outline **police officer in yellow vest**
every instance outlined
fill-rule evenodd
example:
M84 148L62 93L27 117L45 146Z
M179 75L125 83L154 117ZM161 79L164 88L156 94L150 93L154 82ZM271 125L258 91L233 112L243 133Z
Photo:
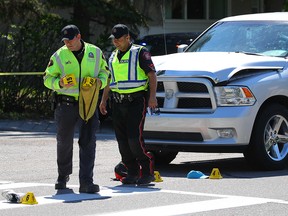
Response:
M146 151L142 134L145 120L147 106L153 109L157 107L156 91L157 81L154 65L151 59L150 53L145 47L137 45L131 43L128 26L122 24L118 24L113 27L111 37L116 49L111 55L109 59L109 66L111 73L110 84L105 87L100 105L100 112L105 115L107 113L106 106L106 102L108 98L108 94L111 88L113 98L112 113L112 119L122 161L128 169L128 175L121 180L123 184L137 184L139 185L148 184L154 181L154 171L153 156ZM140 174L141 167L141 176Z
M85 42L81 39L81 35L77 26L73 25L68 25L63 28L61 32L63 41L65 45L60 48L51 56L50 61L45 71L44 78L44 85L55 92L55 118L57 129L57 154L58 178L55 184L55 189L65 189L70 175L72 171L73 139L76 124L79 126L79 158L80 162L79 177L79 181L80 185L79 192L88 193L95 193L99 192L99 186L93 183L93 172L95 159L96 143L96 130L99 124L97 110L94 114L87 122L81 119L79 113L79 94L82 82L85 77L89 77L96 78L96 84L101 88L105 88L109 74L109 69L101 50L96 46Z

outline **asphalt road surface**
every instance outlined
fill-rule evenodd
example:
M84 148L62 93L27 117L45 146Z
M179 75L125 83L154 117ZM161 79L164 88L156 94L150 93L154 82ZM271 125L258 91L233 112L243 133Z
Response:
M55 134L51 133L10 132L0 131L0 192L9 189L13 190L17 193L32 193L39 204L25 204L19 203L15 204L7 201L0 195L0 216L47 215L56 216L60 215L73 216L107 215L124 216L137 215L209 215L213 216L220 215L258 215L265 216L278 215L283 216L288 214L288 179L287 175L288 169L274 172L255 171L249 168L241 154L179 153L176 159L169 165L156 168L163 182L155 182L147 187L124 186L118 181L114 180L114 167L120 160L116 141L113 134L99 134L97 142L97 157L95 163L94 178L96 183L100 185L101 191L97 194L91 194L79 193L78 171L79 167L77 137L75 139L73 162L74 168L68 184L69 189L56 192L54 185L57 175ZM217 179L187 179L187 173L192 170L200 171L209 176L216 167L223 178Z

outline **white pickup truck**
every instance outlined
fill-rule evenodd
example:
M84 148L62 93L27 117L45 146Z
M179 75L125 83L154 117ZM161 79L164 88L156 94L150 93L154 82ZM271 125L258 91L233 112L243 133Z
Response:
M160 115L147 115L144 131L146 147L155 154L156 163L169 164L180 151L201 152L239 152L243 153L248 162L255 168L265 170L276 170L285 168L288 164L288 57L288 13L283 12L235 16L226 18L216 22L206 30L181 53L153 57L158 79L157 98L160 111Z

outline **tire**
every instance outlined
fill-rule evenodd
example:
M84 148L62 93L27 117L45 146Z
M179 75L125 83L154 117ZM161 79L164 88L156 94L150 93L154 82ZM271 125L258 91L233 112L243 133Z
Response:
M178 153L178 152L163 151L159 150L160 151L150 151L153 153L154 157L155 165L166 165L173 161L176 157Z
M287 166L288 158L288 112L287 108L279 104L274 104L264 108L264 109L258 116L254 125L253 130L248 148L244 153L245 158L254 168L264 170L279 170L283 169Z

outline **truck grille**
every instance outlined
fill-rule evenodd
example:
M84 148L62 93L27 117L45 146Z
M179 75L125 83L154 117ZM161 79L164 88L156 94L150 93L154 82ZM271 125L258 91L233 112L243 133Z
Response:
M156 98L157 96L158 105L162 113L169 112L175 112L194 113L212 112L216 107L216 103L213 91L213 87L211 83L207 79L195 78L190 78L158 77L157 92Z

